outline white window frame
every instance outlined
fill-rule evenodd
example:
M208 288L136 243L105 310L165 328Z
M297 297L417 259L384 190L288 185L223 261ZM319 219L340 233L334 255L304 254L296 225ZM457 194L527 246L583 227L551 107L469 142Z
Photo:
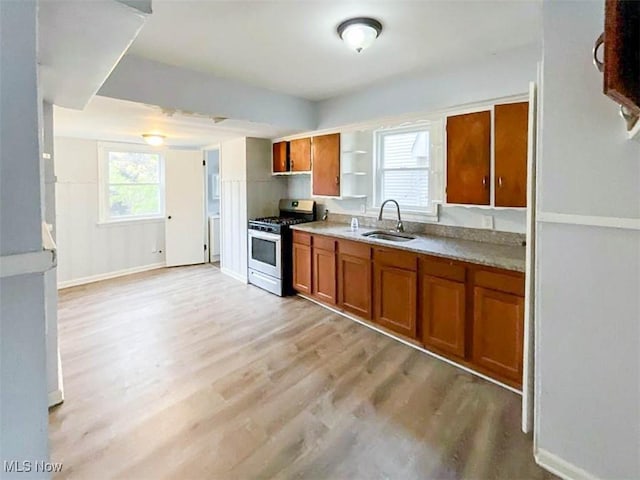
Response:
M98 225L104 225L137 222L143 222L163 220L165 216L165 157L164 150L141 145L121 143L112 143L98 142L98 205L99 209L98 216ZM156 215L136 215L117 217L111 217L109 207L109 187L108 160L110 152L123 152L159 154L160 158L160 212Z
M427 130L429 134L429 166L425 169L428 171L429 191L428 206L424 208L410 208L400 205L403 218L419 220L426 216L433 220L437 220L438 210L438 205L441 201L442 195L440 191L442 188L441 184L442 150L442 135L441 120L435 121L423 121L395 127L387 127L374 130L374 149L375 155L373 159L373 208L376 213L385 199L381 199L382 171L381 165L383 144L382 136L403 133L408 133Z

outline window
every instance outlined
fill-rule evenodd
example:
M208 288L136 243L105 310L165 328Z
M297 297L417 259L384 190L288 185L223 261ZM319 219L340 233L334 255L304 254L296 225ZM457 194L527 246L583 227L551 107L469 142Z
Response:
M101 170L102 174L101 187L101 219L106 222L113 221L160 217L164 215L163 161L161 153L152 151L146 151L133 147L125 149L105 148L103 152Z
M430 152L431 136L429 125L421 125L408 128L399 128L380 130L376 132L376 206L380 205L385 199L396 199L402 208L409 211L428 212L432 211L430 168L431 164Z

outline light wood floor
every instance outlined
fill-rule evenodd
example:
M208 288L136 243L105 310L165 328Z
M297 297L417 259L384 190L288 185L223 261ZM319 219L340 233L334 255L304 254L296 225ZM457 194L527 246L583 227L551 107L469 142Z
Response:
M296 478L339 479L413 478L418 479L534 479L553 478L534 464L531 439L520 432L520 397L297 297L283 299L229 278L210 265L154 271L60 291L59 327L66 401L50 413L51 460L65 463L59 478L209 479Z

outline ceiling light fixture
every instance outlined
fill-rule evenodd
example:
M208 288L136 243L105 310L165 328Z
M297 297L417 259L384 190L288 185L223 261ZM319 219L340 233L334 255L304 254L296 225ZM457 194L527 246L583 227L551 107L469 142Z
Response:
M156 134L142 134L142 136L146 143L152 146L159 146L163 145L164 142L166 137L164 135Z
M346 20L338 25L337 30L338 34L342 40L346 43L348 47L359 53L373 44L375 40L380 34L382 30L382 25L379 21L372 18L364 17L359 17Z

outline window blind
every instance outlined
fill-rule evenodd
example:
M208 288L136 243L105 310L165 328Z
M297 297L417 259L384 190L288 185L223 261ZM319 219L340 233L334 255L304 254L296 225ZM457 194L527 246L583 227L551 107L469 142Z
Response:
M379 190L380 194L379 203L385 199L393 198L404 208L423 210L429 208L429 131L423 128L419 130L409 132L405 131L396 133L390 132L380 132L381 147L379 151Z

